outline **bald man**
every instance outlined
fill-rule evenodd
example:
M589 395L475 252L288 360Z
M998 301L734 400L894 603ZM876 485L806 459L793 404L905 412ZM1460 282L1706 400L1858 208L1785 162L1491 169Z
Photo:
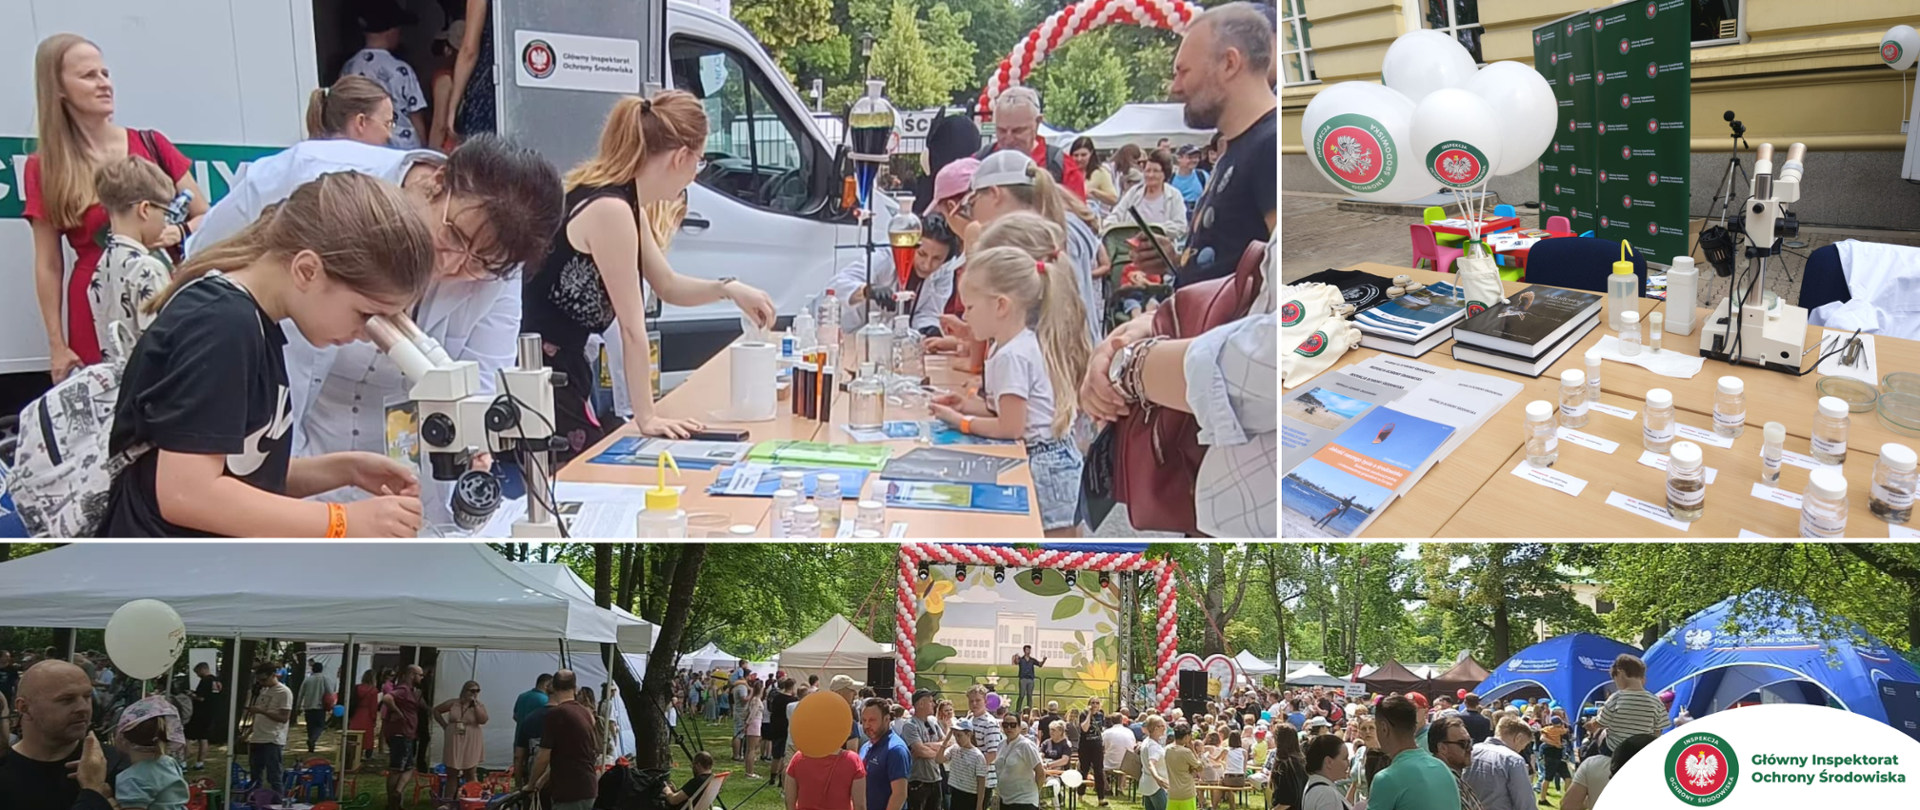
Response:
M99 744L89 732L92 716L92 684L81 668L65 661L49 660L34 665L23 674L6 723L21 734L20 742L0 756L0 807L9 810L109 810L112 780L129 764L124 754Z

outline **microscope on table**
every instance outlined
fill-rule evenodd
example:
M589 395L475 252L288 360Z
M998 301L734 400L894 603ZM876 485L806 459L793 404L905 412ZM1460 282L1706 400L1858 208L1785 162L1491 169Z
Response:
M405 315L370 317L366 331L377 347L395 363L410 386L408 397L418 404L418 432L428 472L434 480L455 482L450 506L456 525L470 531L483 526L502 501L500 482L489 473L468 468L478 453L508 453L518 457L527 493L526 515L512 525L512 538L560 538L564 532L552 508L552 452L555 448L553 387L567 383L564 376L544 366L539 334L519 335L516 367L500 369L496 394L483 394L478 364L472 361L454 361L439 343L427 335Z
M1773 144L1764 143L1757 148L1751 198L1740 210L1728 215L1728 232L1746 237L1745 256L1751 260L1750 279L1743 288L1737 273L1728 296L1721 300L1702 328L1700 355L1737 365L1747 364L1794 374L1800 373L1809 312L1776 296L1769 302L1766 284L1766 260L1780 255L1782 240L1798 236L1799 221L1785 205L1799 201L1805 146L1796 142L1787 149L1784 161L1775 169Z

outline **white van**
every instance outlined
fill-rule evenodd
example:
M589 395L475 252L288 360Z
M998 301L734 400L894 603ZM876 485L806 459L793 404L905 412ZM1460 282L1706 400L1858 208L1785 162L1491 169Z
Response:
M703 278L735 276L768 292L786 317L826 286L837 267L862 258L864 231L840 205L842 169L837 144L823 136L798 92L750 33L728 18L678 0L624 0L615 4L569 0L492 0L500 132L541 151L563 172L593 149L606 112L620 94L668 85L704 98L709 116L708 167L689 191L689 214L668 255L677 272ZM7 67L0 82L0 348L0 376L48 369L47 349L32 276L32 244L20 181L35 129L33 55L38 41L60 31L80 33L99 44L114 78L121 124L161 130L195 161L196 179L217 201L251 161L302 139L308 92L336 78L339 65L361 47L349 0L255 1L23 0L4 14L0 45ZM726 345L739 331L738 310L724 302L696 308L667 307L657 322L663 345L663 372L690 371ZM405 57L427 76L436 68L428 46L443 24L440 2L401 0L421 21L406 31ZM533 58L536 41L560 59Z

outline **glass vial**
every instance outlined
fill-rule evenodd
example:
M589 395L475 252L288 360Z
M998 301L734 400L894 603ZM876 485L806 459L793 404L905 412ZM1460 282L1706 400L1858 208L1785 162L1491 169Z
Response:
M1601 356L1597 348L1587 350L1584 355L1585 374L1587 378L1588 394L1588 400L1590 403L1599 401L1601 389Z
M792 509L792 518L791 537L801 537L814 538L820 535L820 509L812 504L799 504Z
M1635 311L1621 312L1621 323L1618 335L1620 353L1624 356L1636 356L1641 353L1642 346L1641 331L1639 321L1639 313Z
M1784 454L1785 427L1781 422L1767 422L1763 430L1764 442L1761 455L1762 467L1760 478L1761 483L1771 486L1778 486Z
M861 364L859 375L848 386L850 404L848 427L855 429L877 430L883 427L885 418L885 385L876 373L876 365L870 362Z
M1810 472L1808 488L1804 491L1799 535L1803 538L1844 538L1848 512L1846 500L1847 484L1839 469L1821 468Z
M1714 429L1716 434L1723 437L1735 438L1743 435L1746 410L1743 380L1733 376L1723 376L1718 378L1714 409Z
M1672 395L1667 389L1655 388L1647 392L1643 416L1643 444L1646 450L1664 455L1669 454L1675 437L1676 423Z
M856 531L865 530L884 531L885 523L885 507L882 502L870 500L862 500L857 503L855 527Z
M798 495L803 497L806 491L806 473L801 470L782 470L779 474L779 488L792 491Z
M1589 406L1586 379L1583 371L1578 369L1568 369L1561 374L1562 383L1560 391L1560 425L1570 428L1577 429L1586 425L1589 418Z
M1705 490L1706 484L1701 448L1696 444L1686 441L1673 442L1668 464L1666 493L1668 510L1674 519L1689 522L1699 519L1704 511Z
M799 490L784 487L775 491L769 517L770 537L775 538L785 538L798 536L793 533L793 511L801 502Z
M817 529L814 533L795 536L834 538L838 536L842 510L842 493L840 477L837 473L822 473L817 477L814 504L818 511Z
M1821 464L1834 465L1843 464L1846 459L1849 422L1849 410L1847 404L1837 397L1826 396L1820 398L1811 437L1811 456Z
M1663 315L1657 311L1648 314L1646 322L1647 326L1647 350L1651 353L1657 353L1661 350L1664 319Z
M1528 403L1525 410L1524 437L1527 461L1536 468L1552 467L1558 457L1554 404L1544 400L1536 400Z
M1904 524L1911 520L1916 489L1920 484L1920 471L1916 471L1916 454L1914 450L1898 443L1889 443L1882 446L1880 456L1875 466L1869 504L1873 515L1891 524Z

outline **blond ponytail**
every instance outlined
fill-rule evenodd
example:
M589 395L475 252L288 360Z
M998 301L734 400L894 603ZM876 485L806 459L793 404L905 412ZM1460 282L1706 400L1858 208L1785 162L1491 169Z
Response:
M317 88L310 93L305 122L310 139L338 138L356 117L363 115L373 119L380 110L382 104L390 101L388 94L380 85L362 76L341 77L333 86Z
M1042 165L1032 164L1027 167L1027 175L1032 184L1025 186L1016 185L1007 187L1022 204L1064 229L1068 227L1068 216L1074 217L1098 231L1098 221L1084 202L1056 182L1050 172Z
M1019 301L1038 302L1028 306L1027 326L1033 328L1046 362L1056 410L1052 426L1056 438L1064 436L1078 412L1077 394L1079 382L1089 364L1092 348L1086 325L1086 314L1075 271L1064 259L1065 228L1034 213L1021 212L1002 217L986 228L967 261L966 274L971 279L977 271L986 288Z

